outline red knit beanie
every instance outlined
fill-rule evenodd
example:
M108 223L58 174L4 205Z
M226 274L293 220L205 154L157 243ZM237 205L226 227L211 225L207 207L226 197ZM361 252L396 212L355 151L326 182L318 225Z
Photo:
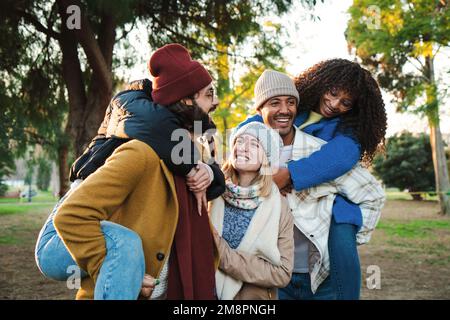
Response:
M198 62L192 59L186 48L179 44L168 44L156 50L151 57L149 61L148 66L151 74L154 78L153 83L152 97L155 102L164 105L169 105L194 94L212 82L212 78L206 69Z

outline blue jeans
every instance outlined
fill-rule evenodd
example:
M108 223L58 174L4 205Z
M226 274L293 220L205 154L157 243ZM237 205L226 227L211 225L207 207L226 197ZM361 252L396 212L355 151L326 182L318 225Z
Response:
M336 299L335 294L333 287L331 283L330 277L327 277L321 284L314 295L311 289L311 281L309 273L293 273L291 280L287 287L278 290L278 295L280 300L332 300Z
M99 300L134 300L138 298L142 284L145 271L145 263L142 245L140 237L133 231L125 227L115 223L107 221L100 222L102 232L104 233L106 245L106 255L98 275L94 291L94 299ZM56 205L40 232L36 245L35 252L35 257L38 268L46 277L56 280L62 281L67 280L73 270L73 266L77 265L54 228L53 220L58 208L68 195L66 194ZM87 273L83 270L80 271L81 278L86 277Z
M360 265L356 242L357 226L345 223L337 223L332 216L330 227L328 246L330 261L330 274L319 287L314 295L311 290L310 275L307 273L294 273L288 287L279 290L279 300L358 300L360 295L361 279L361 274Z
M329 235L328 247L330 260L330 279L338 300L358 300L360 296L361 280L361 272L356 240L356 236L358 229L356 225L344 223L337 223L332 216Z

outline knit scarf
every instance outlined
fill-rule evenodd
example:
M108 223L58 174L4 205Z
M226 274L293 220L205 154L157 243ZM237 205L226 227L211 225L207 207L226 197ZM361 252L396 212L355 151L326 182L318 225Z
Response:
M257 208L261 202L259 198L260 194L260 184L252 185L248 187L243 187L236 184L232 182L231 178L227 178L225 182L226 186L225 191L222 196L225 201L229 204L235 207L248 210Z

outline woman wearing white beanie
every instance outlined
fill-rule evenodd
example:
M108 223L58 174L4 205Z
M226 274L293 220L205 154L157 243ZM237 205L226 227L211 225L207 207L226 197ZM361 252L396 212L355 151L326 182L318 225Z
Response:
M293 265L294 242L293 237L293 219L286 201L280 194L272 179L273 168L277 168L282 144L281 138L277 132L260 123L254 122L240 128L231 138L231 153L229 159L222 168L226 178L226 191L222 196L211 202L209 211L214 228L213 235L219 250L220 262L219 269L216 273L216 287L217 297L222 300L263 299L277 299L277 288L285 287L290 281Z

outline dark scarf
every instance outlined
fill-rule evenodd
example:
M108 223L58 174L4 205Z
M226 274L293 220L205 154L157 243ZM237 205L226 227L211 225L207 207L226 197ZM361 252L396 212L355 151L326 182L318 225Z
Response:
M169 271L167 299L172 300L176 299L193 300L209 300L216 299L215 290L214 243L210 227L207 209L203 207L202 216L198 216L196 201L193 194L189 191L184 177L174 175L177 197L179 205L179 218L169 259Z

